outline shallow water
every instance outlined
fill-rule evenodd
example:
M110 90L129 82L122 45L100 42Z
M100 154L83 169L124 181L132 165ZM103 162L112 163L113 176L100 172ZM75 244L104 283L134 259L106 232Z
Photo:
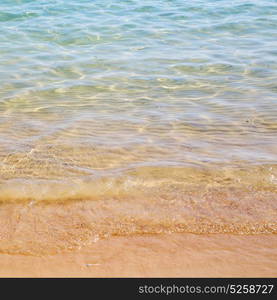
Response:
M256 1L218 1L212 0L185 2L180 0L140 1L37 0L3 0L0 5L0 197L2 213L6 214L4 207L15 204L16 216L25 214L25 205L63 205L78 201L89 201L88 212L79 208L80 222L90 226L90 235L166 232L200 232L276 233L277 133L277 51L277 2L268 0ZM67 231L74 209L63 206L66 223L59 224L55 215L49 222L46 208L42 209L40 221L58 225L60 232ZM31 247L22 234L21 238L13 239L13 243L21 242L23 249ZM53 216L54 206L48 213ZM80 232L74 232L76 239Z

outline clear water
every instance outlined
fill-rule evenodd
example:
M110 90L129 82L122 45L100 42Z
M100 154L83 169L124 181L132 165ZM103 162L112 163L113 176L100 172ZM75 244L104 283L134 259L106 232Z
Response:
M126 232L143 230L147 232L164 231L216 231L269 232L276 231L277 129L277 1L273 0L217 0L190 1L176 0L113 1L109 0L2 0L0 4L0 200L5 203L16 201L59 203L69 200L96 201L89 203L103 216L109 216L112 229L99 230L114 233L114 224L122 223ZM109 213L101 206L108 201ZM125 217L132 220L128 226Z

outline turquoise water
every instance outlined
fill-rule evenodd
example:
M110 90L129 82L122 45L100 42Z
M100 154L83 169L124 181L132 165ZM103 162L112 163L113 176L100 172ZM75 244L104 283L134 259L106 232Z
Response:
M277 104L277 1L223 1L207 0L203 1L159 0L132 1L44 0L2 0L0 4L0 151L1 183L11 180L61 180L71 178L86 180L94 176L120 176L141 168L166 168L165 174L170 177L171 168L234 166L242 167L256 165L266 166L270 183L276 180L272 170L276 162Z

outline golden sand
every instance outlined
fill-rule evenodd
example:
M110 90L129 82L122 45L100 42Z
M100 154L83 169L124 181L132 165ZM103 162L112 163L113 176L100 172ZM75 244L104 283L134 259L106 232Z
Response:
M198 235L192 234L160 234L158 235L146 235L123 237L114 237L96 241L90 245L78 250L57 253L53 255L41 255L37 256L14 254L0 254L0 276L19 277L154 277L277 277L277 235L254 235L250 236L223 234Z

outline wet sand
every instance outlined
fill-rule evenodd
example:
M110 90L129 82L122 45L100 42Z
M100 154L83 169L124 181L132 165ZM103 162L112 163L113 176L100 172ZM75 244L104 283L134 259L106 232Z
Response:
M277 241L275 215L271 193L267 197L247 198L240 194L238 206L232 209L233 205L224 201L224 196L211 198L216 209L201 209L207 215L191 215L187 209L182 209L185 201L160 203L152 202L148 199L138 201L130 198L95 201L69 201L65 203L35 203L31 202L15 203L9 202L0 204L0 277L7 277L277 277ZM212 213L219 215L222 211L222 219L214 218ZM224 206L215 206L218 202ZM254 203L257 205L251 210Z
M116 236L96 241L90 245L77 250L61 252L53 255L34 255L0 254L0 277L6 277L277 277L277 238L276 234L258 235L242 235L220 234L201 235L191 234L176 234L138 235L124 237Z

